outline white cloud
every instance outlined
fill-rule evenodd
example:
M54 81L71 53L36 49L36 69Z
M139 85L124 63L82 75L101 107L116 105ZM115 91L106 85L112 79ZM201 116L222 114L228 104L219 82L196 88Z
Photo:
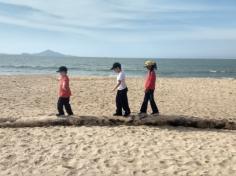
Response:
M196 24L190 24L187 22L196 20L192 15L193 13L210 12L219 11L225 8L211 5L211 6L200 3L190 3L180 4L180 1L167 1L145 0L74 0L0 0L0 2L9 3L26 11L31 9L31 14L26 13L25 15L3 14L0 17L0 22L10 24L22 26L37 29L72 33L89 37L94 38L94 40L102 40L112 42L154 42L158 40L202 40L207 39L211 40L218 39L236 39L235 27L225 27L223 26L216 29L210 26L198 24L202 21L196 21ZM229 9L232 7L226 7Z

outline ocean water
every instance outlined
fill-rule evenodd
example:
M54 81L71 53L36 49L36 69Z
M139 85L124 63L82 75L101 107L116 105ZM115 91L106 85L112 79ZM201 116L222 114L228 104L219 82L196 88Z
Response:
M146 59L117 58L91 58L69 57L61 58L28 56L20 55L0 55L0 75L7 75L30 74L54 74L58 67L63 65L68 66L70 75L79 76L91 75L96 76L111 76L115 74L110 70L113 62L120 62L126 72L127 76L142 76L147 72L143 66ZM214 77L219 78L223 77L236 78L236 59L156 59L158 66L158 72L159 76L164 77Z

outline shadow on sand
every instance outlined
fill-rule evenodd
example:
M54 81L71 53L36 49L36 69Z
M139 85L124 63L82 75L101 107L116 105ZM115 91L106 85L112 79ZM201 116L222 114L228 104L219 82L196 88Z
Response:
M56 118L52 116L46 116L37 121L37 117L32 120L27 120L7 118L0 118L0 128L14 128L37 127L61 126L117 126L121 125L134 126L144 125L149 126L171 126L178 127L176 126L190 127L204 129L219 129L236 130L236 123L234 120L218 119L206 119L197 117L183 116L171 115L149 116L143 116L141 121L140 116L136 115L131 116L132 119L118 118L103 116L99 117L91 116L77 116L66 118Z

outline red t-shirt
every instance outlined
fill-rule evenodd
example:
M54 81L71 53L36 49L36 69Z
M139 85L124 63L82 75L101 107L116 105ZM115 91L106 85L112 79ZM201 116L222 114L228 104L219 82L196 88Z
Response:
M71 96L71 91L69 85L69 80L68 76L61 76L59 84L59 97L63 97L66 98Z
M151 90L155 90L156 79L156 75L155 71L149 71L146 78L145 85L145 89Z

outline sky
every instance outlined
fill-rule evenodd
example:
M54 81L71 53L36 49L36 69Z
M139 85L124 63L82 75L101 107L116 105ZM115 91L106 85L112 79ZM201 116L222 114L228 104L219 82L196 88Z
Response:
M31 53L36 53L48 49L71 55L81 56L104 57L121 57L183 58L236 58L236 0L0 0L0 53L8 53L13 54L26 52Z

